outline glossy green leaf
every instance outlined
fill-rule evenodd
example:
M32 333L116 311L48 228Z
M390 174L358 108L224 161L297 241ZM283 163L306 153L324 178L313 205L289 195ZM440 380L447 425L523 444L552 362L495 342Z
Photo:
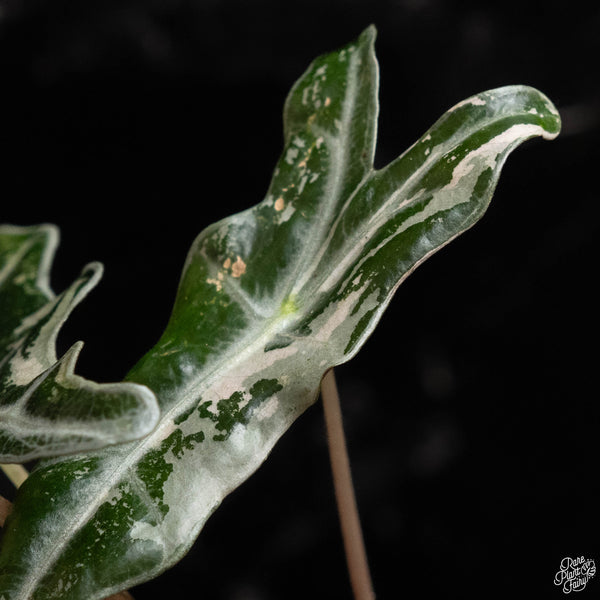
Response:
M158 404L152 392L147 387L130 383L98 384L74 375L74 367L83 343L77 342L58 361L55 352L55 340L61 326L72 310L96 283L101 276L101 265L94 263L88 265L68 289L56 297L49 286L48 272L58 239L56 227L45 225L34 227L0 226L0 395L0 462L22 462L37 458L96 449L142 437L154 428L159 418Z
M75 457L45 461L22 487L8 524L0 560L0 590L7 600L96 599L146 580L174 564L186 552L221 499L254 472L295 418L315 400L324 371L353 357L373 329L398 285L421 262L477 221L485 211L507 155L519 143L534 136L553 138L560 128L558 113L546 97L532 88L515 86L484 92L455 106L403 155L381 170L373 170L378 74L373 48L375 29L369 28L351 45L316 60L294 86L284 106L285 146L265 199L255 207L210 226L195 240L186 262L171 320L158 344L134 367L127 380L149 386L156 394L163 412L158 427L141 441ZM221 191L223 197L237 192L234 177Z

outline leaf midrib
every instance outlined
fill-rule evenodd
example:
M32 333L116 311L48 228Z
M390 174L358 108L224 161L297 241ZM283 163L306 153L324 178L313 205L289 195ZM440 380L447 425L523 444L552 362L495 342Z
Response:
M344 174L348 168L348 143L351 127L352 116L357 102L358 77L357 72L360 59L360 53L352 53L351 67L348 71L348 75L342 114L340 131L341 135L335 136L327 131L327 136L337 148L336 160L331 162L334 173L329 175L329 179L332 183L326 186L323 194L335 200L326 201L324 214L319 215L319 221L324 224L320 230L320 240L315 244L305 244L298 260L287 281L284 285L285 292L281 297L280 302L284 302L290 295L294 294L296 289L302 288L309 279L304 274L308 271L312 271L306 266L313 264L318 253L324 242L328 237L328 232L331 228L332 217L338 209L338 204L344 184ZM329 187L333 188L333 193L329 194ZM355 189L360 188L360 182Z
M222 360L213 368L212 372L203 378L201 384L195 378L183 387L179 395L184 398L166 412L153 432L130 446L131 451L127 453L123 460L119 460L120 455L124 453L124 448L112 447L110 459L117 463L116 467L103 477L94 474L93 479L99 482L95 489L105 490L102 494L95 494L92 502L85 504L86 508L77 515L71 530L78 533L97 511L101 505L112 497L115 486L126 478L136 477L134 466L151 450L158 447L171 431L164 435L164 430L169 427L176 417L189 409L191 404L195 403L204 390L209 389L221 377L254 354L264 348L267 342L287 327L290 318L274 319L274 324L280 323L279 327L269 327L265 333L259 337L243 351L236 354L234 360ZM37 572L30 570L31 577L25 580L23 600L28 600L36 585L49 571L74 536L62 537L61 542L53 546L46 560L37 562L39 567ZM52 465L68 461L71 457L66 457L52 462ZM238 341L239 345L250 336L251 331ZM155 510L151 506L150 511Z

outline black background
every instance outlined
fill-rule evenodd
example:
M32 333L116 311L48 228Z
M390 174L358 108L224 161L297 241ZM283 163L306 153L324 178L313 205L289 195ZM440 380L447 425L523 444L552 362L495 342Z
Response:
M337 371L364 534L378 598L563 597L552 581L564 555L600 559L598 469L597 321L598 139L600 120L600 7L576 2L466 2L431 0L302 2L189 0L5 0L0 6L1 221L17 224L57 223L63 235L51 277L54 291L62 291L91 259L105 263L104 279L72 316L59 336L60 352L79 339L86 341L77 372L100 381L118 380L157 339L166 323L184 258L193 238L209 223L261 201L282 143L281 109L288 90L314 57L351 41L371 22L379 29L376 48L381 70L379 137L376 166L381 167L404 150L448 108L472 93L519 82L539 88L554 101L563 117L563 132L556 141L531 140L510 156L489 211L480 223L422 266L400 289L377 330L354 360ZM137 600L169 597L250 600L351 597L337 523L321 408L317 403L284 436L264 466L225 502L209 521L192 551L180 564L156 580L131 590ZM599 594L599 575L582 592L584 598Z

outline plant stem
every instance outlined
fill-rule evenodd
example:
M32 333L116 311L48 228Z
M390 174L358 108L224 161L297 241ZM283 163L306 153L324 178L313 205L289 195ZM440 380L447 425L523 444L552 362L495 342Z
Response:
M325 374L321 384L321 394L323 401L333 479L342 534L351 584L355 600L374 600L375 596L371 580L353 486L345 438L338 392L333 369Z
M19 488L22 483L26 480L29 474L23 466L19 464L0 464L0 467L7 477L16 488Z
M0 527L3 527L6 519L10 513L12 509L12 503L8 500L2 496L0 496Z

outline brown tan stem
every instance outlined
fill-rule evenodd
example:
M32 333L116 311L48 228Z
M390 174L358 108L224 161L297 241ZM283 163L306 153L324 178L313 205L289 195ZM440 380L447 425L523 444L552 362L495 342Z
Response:
M27 470L23 466L19 464L0 464L0 469L4 472L6 476L16 488L19 488L22 483L26 480L29 474Z
M374 600L375 596L371 580L353 486L344 432L338 392L333 369L325 374L321 384L321 392L323 403L335 492L350 579L355 600Z
M10 513L12 509L12 503L4 497L0 496L0 527L3 527L6 519Z

